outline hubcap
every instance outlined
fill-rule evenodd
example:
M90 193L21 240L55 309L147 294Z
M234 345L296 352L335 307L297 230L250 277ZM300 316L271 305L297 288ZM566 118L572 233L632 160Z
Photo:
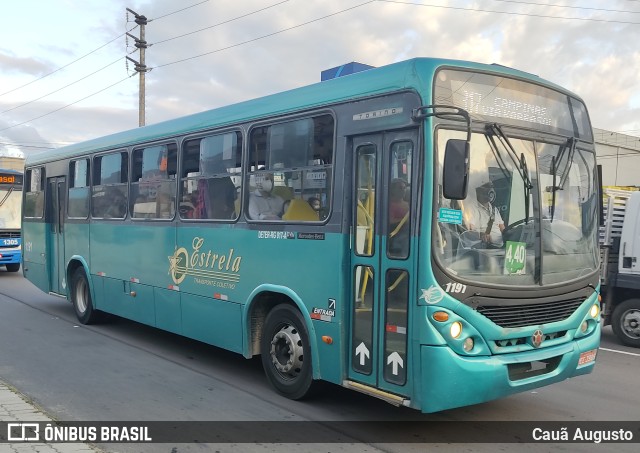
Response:
M622 319L622 329L627 336L634 339L640 339L640 310L629 310L623 314Z
M297 329L289 324L281 328L274 336L271 342L271 348L270 353L272 361L276 369L282 374L287 377L297 377L301 371L303 363L303 344L302 339Z
M84 280L80 280L77 284L76 289L76 304L77 308L80 313L84 313L87 309L87 305L88 289L86 282Z

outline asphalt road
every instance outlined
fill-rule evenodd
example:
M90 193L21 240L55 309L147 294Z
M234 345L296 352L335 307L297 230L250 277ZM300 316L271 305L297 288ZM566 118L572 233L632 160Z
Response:
M0 269L0 378L13 386L58 420L85 421L333 421L327 429L346 441L342 443L313 443L259 444L235 443L207 445L197 444L108 444L100 446L110 452L274 451L347 452L366 451L411 452L426 451L425 445L417 443L371 443L377 424L352 426L347 421L467 421L470 430L479 429L488 421L599 421L640 421L640 397L638 392L640 375L640 350L621 346L609 328L605 328L595 372L548 387L483 404L427 415L405 408L397 408L375 399L334 385L325 385L316 399L302 402L290 401L275 394L266 382L259 359L246 360L241 356L132 322L120 319L98 326L83 326L77 323L72 306L66 300L43 294L18 274L9 274ZM612 445L584 444L428 444L440 451L495 451L516 449L522 451L612 451ZM295 438L296 424L283 423L274 427L281 430L283 438ZM637 451L637 444L615 444L615 451Z

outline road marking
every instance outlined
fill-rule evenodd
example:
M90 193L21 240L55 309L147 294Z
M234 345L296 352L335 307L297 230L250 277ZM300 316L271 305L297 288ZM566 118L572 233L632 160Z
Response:
M600 347L602 348L598 348L601 350L612 352L629 355L633 356L640 357L640 353L635 353L617 350L613 349L605 348Z

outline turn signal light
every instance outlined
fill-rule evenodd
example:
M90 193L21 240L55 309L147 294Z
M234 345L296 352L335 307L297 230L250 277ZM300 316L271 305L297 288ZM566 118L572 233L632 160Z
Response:
M444 322L448 320L450 318L449 317L448 313L440 311L433 313L433 316L432 314L433 319L439 322Z

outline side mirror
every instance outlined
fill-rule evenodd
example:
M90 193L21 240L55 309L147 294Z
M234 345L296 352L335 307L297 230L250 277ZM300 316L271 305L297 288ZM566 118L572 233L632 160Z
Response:
M444 158L443 179L443 196L448 199L457 200L462 200L466 198L468 188L470 144L468 141L459 139L449 139L446 145Z

